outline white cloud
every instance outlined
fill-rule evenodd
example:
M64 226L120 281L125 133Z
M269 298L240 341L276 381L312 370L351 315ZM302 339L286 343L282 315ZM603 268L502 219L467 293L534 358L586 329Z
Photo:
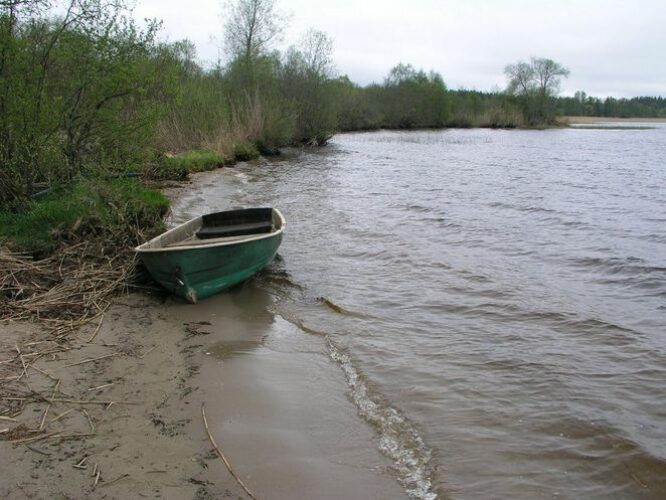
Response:
M417 67L439 71L450 88L464 87L485 90L504 85L503 67L507 64L534 56L551 58L571 69L571 78L563 84L563 91L570 94L579 89L600 96L666 95L666 65L663 61L666 50L666 31L662 28L666 15L666 3L662 0L577 0L542 1L534 0L344 0L322 2L314 0L278 0L278 7L292 14L284 44L294 43L308 28L322 29L334 38L336 64L341 73L362 84L382 80L390 68L399 62L410 63ZM219 55L219 44L210 38L222 39L221 2L214 0L139 0L136 10L137 17L156 17L164 20L164 33L171 40L189 38L197 45L200 57L207 61L215 61Z

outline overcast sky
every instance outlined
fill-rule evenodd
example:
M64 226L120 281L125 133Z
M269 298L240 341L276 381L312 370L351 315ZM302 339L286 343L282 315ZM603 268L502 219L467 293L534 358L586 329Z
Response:
M401 62L426 70L434 70L440 73L450 89L494 90L505 86L504 66L533 56L551 58L571 70L571 76L562 83L563 94L572 95L577 90L585 90L589 95L628 97L643 95L666 95L666 0L335 0L276 0L276 6L290 17L281 48L297 41L308 28L315 28L325 32L334 40L334 58L338 72L363 85L383 81L390 68ZM138 0L134 15L139 19L149 17L163 20L163 37L172 41L187 38L196 43L199 59L210 64L225 55L219 50L223 36L224 2L219 0Z

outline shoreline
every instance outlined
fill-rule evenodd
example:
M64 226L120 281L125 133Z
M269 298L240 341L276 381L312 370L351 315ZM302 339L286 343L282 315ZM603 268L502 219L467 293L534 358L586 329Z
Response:
M666 118L616 118L600 117L578 116L565 116L558 119L560 123L572 125L581 124L615 123L666 123Z
M36 359L20 380L0 384L0 397L26 399L0 422L1 466L5 472L0 483L0 496L12 498L21 496L129 498L142 497L191 498L248 498L217 455L207 436L202 416L203 404L212 436L246 486L259 498L307 499L316 491L318 498L408 498L392 471L392 463L377 450L377 432L358 415L342 371L330 358L323 339L311 336L269 311L273 298L251 280L234 289L191 306L166 295L133 293L116 297L107 312L60 342L49 341L45 324L22 322L3 322L0 349L2 360L10 359L19 349L25 359ZM173 202L191 183L185 183L164 191ZM0 378L16 376L0 363Z
M312 350L302 353L291 342L304 333L286 321L268 312L269 295L250 283L192 306L175 300L132 294L116 299L98 329L91 323L72 338L72 349L37 361L25 380L34 392L27 394L24 410L1 426L13 429L2 440L0 495L8 499L24 495L80 498L92 495L114 498L153 497L182 498L248 498L214 452L205 432L201 411L204 404L211 434L243 482L258 498L307 499L316 490L318 498L408 498L390 471L390 463L377 451L372 429L361 420L348 397L343 375L328 357L320 338L307 339ZM3 352L20 335L38 336L39 324L21 324L12 329L17 335L12 339L3 338ZM36 428L48 405L43 432L29 434L27 428ZM16 343L27 353L26 343Z

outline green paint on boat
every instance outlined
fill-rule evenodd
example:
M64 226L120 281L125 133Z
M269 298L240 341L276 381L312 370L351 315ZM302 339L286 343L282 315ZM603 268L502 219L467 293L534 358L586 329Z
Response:
M200 216L172 229L135 249L153 278L169 291L193 303L227 289L249 278L269 263L275 256L282 240L282 236L285 226L284 218L277 209L247 209L243 211L238 210ZM233 235L233 227L248 226L243 223L243 217L258 217L268 217L271 223L270 231L257 234ZM204 234L204 222L208 216L216 220L221 217L231 220L232 224L223 223L223 232L228 236L199 238L196 233Z

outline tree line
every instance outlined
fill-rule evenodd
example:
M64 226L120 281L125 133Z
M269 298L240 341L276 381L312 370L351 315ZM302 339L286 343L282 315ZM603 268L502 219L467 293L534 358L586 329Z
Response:
M560 81L568 76L568 70L552 60L535 58L506 66L507 90L495 93L448 89L441 75L401 63L390 69L383 82L360 87L335 71L331 38L321 31L309 30L296 45L282 51L275 49L285 25L273 0L234 0L226 11L225 41L228 63L205 69L197 61L195 47L188 41L165 43L157 39L160 23L154 20L141 27L133 20L129 0L0 0L0 207L19 206L44 187L67 183L82 177L142 169L149 172L169 155L191 150L208 150L223 158L242 158L275 152L279 147L290 144L324 145L335 132L384 128L402 129L456 127L537 127L552 124L559 114L597 114L603 116L664 116L665 105L663 98L611 99L601 100L579 93L573 98L557 97Z

